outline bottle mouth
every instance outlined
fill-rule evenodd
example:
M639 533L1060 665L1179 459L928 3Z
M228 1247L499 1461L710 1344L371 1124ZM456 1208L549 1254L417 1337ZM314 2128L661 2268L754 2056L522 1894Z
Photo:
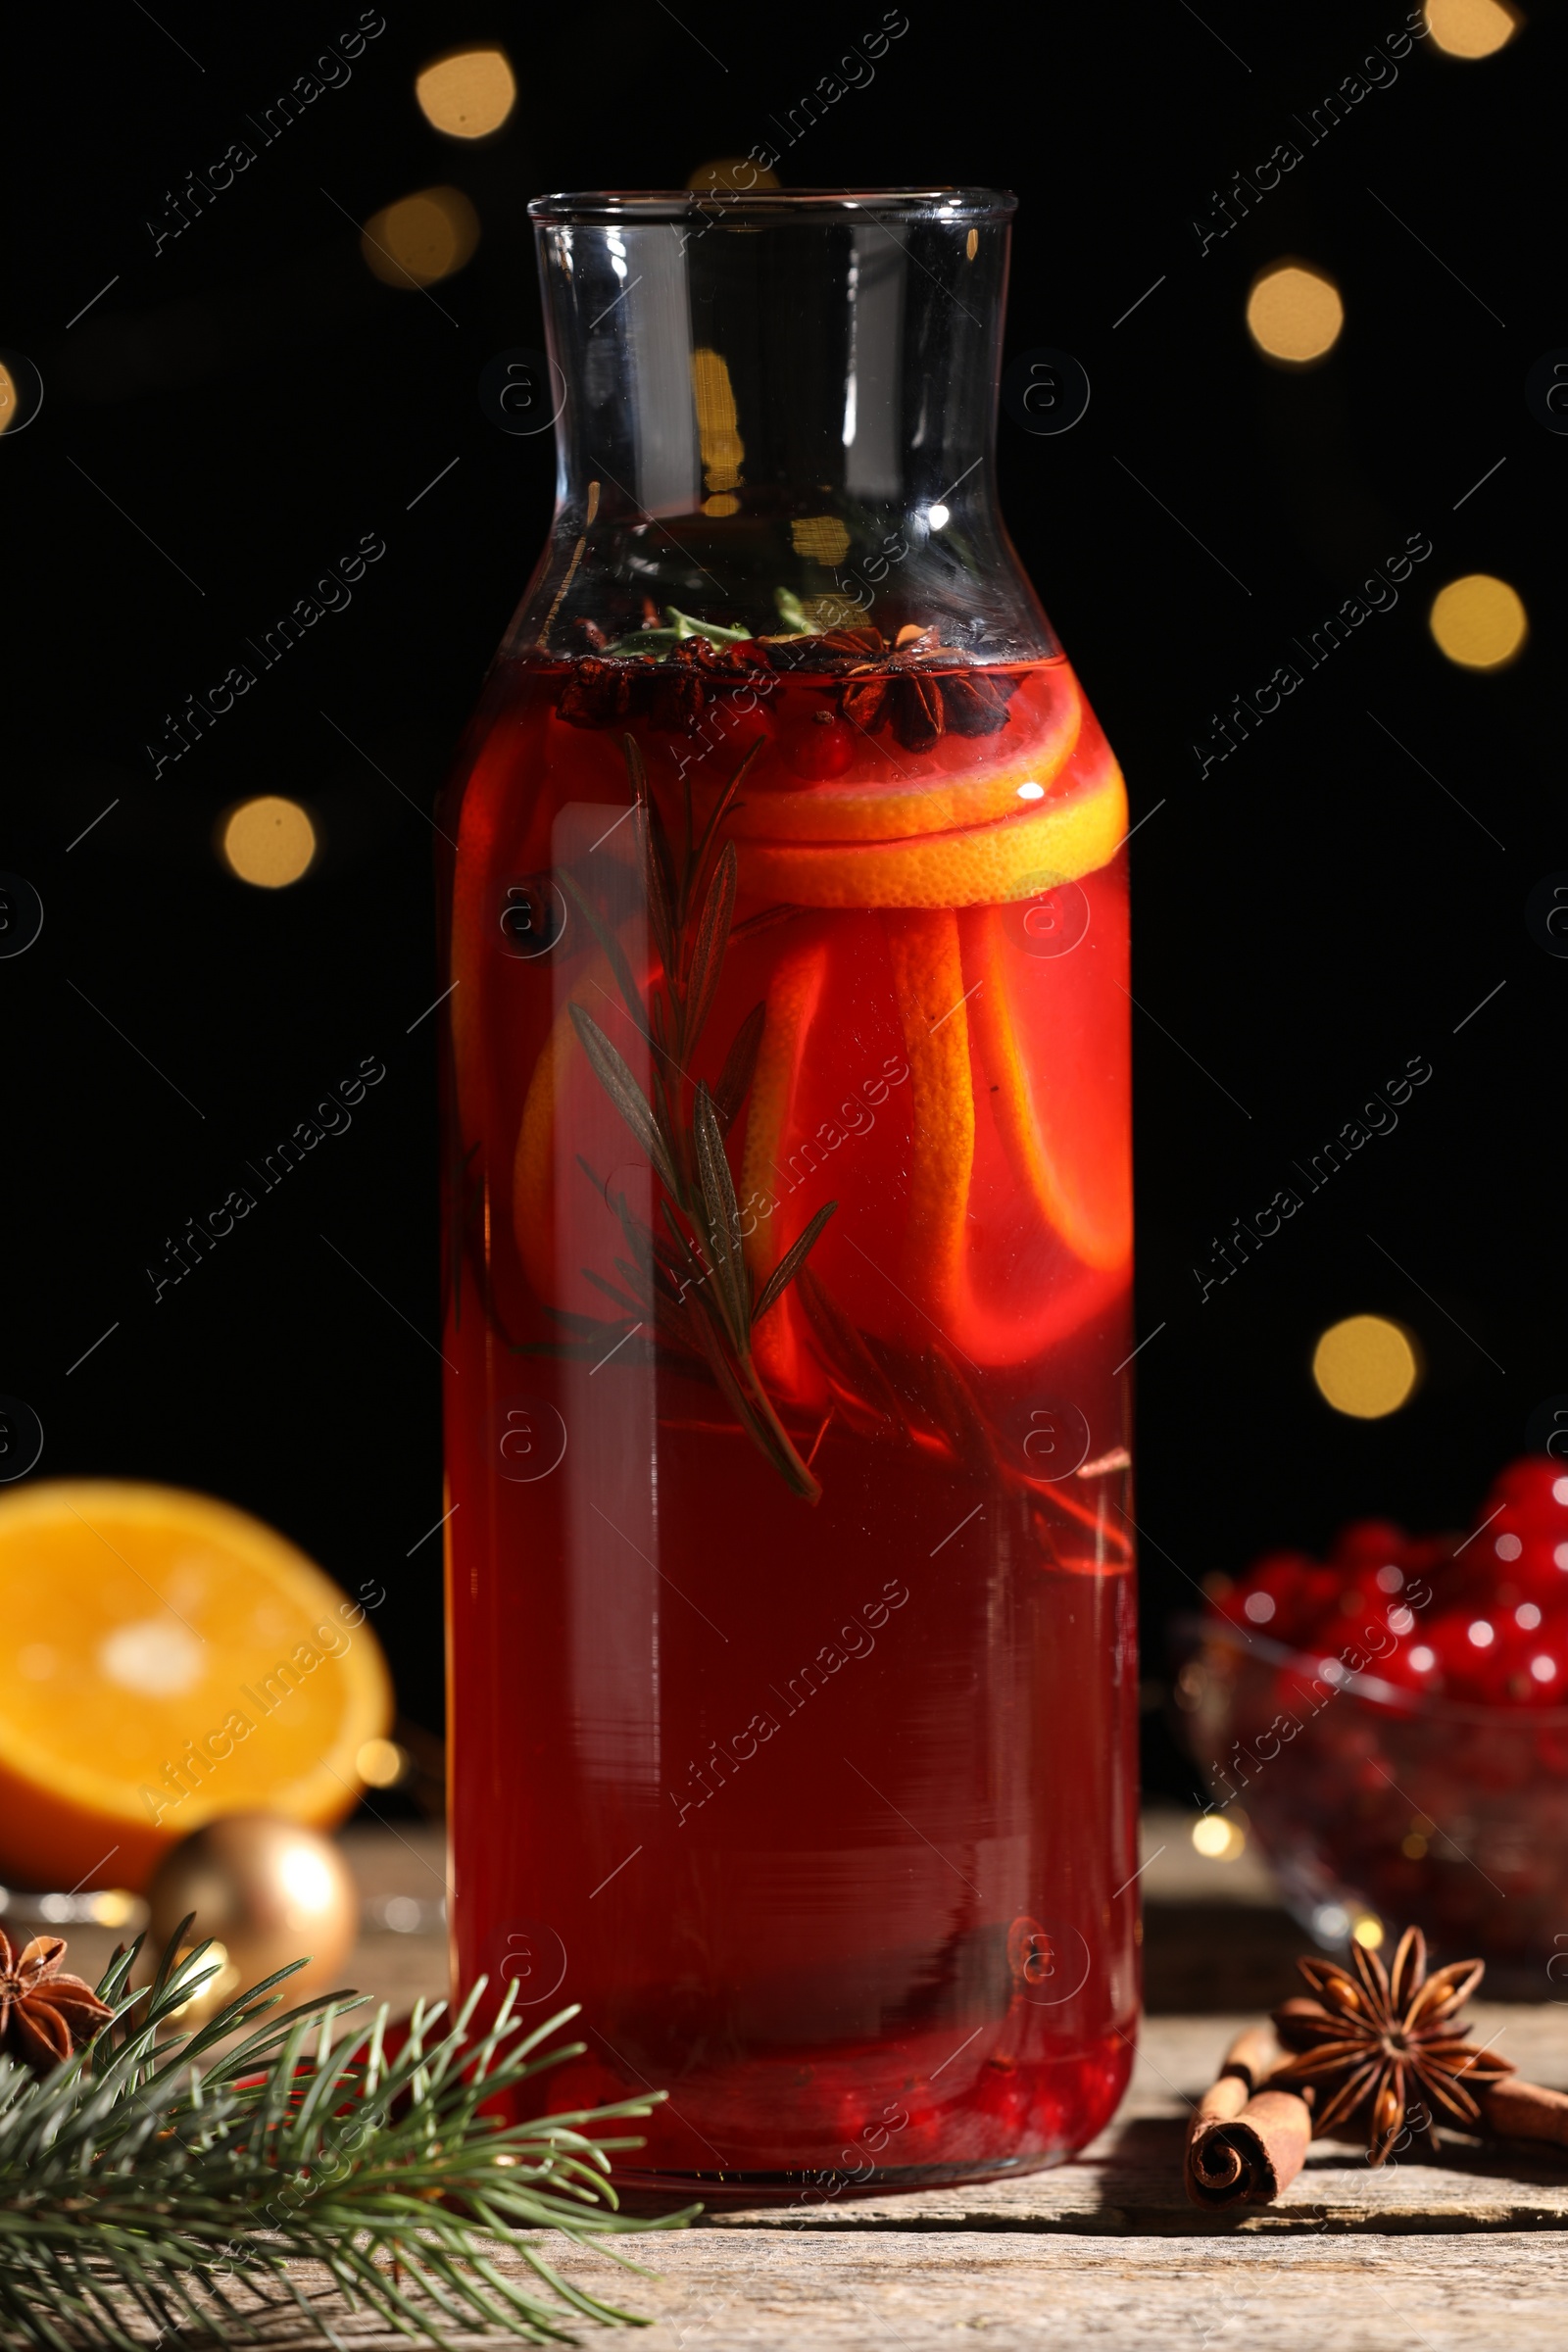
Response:
M569 223L614 221L661 223L734 215L751 223L776 223L786 219L869 216L877 219L966 223L1006 219L1016 210L1016 196L1005 190L955 187L904 187L880 189L744 189L720 187L703 191L612 190L540 194L529 203L528 212L534 220Z

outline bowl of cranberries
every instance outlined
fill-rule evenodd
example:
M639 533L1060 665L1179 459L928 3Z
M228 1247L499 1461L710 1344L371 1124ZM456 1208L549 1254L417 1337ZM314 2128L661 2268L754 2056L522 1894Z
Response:
M1325 1943L1341 1942L1359 1917L1418 1924L1444 1952L1477 1951L1537 1974L1568 1951L1568 1465L1541 1455L1516 1462L1501 1475L1467 1534L1416 1538L1382 1520L1348 1526L1323 1563L1298 1552L1271 1552L1235 1583L1213 1592L1176 1688L1216 1810L1241 1807L1272 1863L1291 1910Z

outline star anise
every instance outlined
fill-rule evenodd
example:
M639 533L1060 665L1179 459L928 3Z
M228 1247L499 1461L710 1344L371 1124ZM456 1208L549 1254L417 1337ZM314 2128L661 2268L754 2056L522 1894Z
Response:
M1017 681L972 666L962 653L942 646L937 626L921 630L911 625L901 631L894 652L877 662L859 665L840 691L841 713L849 722L868 732L890 725L902 746L916 752L930 749L947 730L971 736L997 732L1007 723L1007 705Z
M1483 1979L1485 1964L1479 1960L1456 1961L1428 1976L1425 1937L1413 1927L1402 1935L1390 1971L1376 1952L1352 1943L1351 1971L1320 1957L1302 1957L1297 1965L1317 1998L1293 1998L1272 2013L1280 2043L1297 2054L1271 2078L1271 2088L1315 2087L1314 2132L1321 2135L1352 2116L1365 2128L1371 2166L1384 2164L1407 2122L1429 2129L1432 2146L1438 2146L1437 2113L1421 2113L1426 2103L1472 2131L1482 2128L1481 2110L1469 2087L1488 2085L1514 2072L1510 2063L1469 2043L1458 2013Z
M68 1945L58 1936L37 1936L19 1951L0 1930L0 2053L43 2074L88 2042L113 2012L82 1979L60 1970Z

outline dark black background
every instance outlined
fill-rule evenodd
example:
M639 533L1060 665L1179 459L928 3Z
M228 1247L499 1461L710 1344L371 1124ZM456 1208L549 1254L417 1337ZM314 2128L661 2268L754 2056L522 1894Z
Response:
M135 7L33 23L13 58L0 167L10 269L0 338L43 370L44 410L0 451L6 673L1 861L43 895L43 935L0 972L10 1145L1 1389L31 1403L48 1433L39 1474L128 1474L208 1488L275 1521L346 1584L386 1582L380 1622L411 1716L441 1714L439 1539L412 1547L439 1517L434 1075L433 953L431 795L550 521L551 449L496 431L476 399L486 359L540 335L525 200L547 187L679 186L704 160L745 152L881 17L879 7L725 11L632 0L574 10L397 6L353 71L158 258L145 225L358 11L213 12L163 0L157 24ZM1201 255L1189 223L1403 21L1399 0L1326 15L1218 1L952 11L909 0L909 30L780 165L785 184L999 183L1019 193L1007 351L1064 347L1091 375L1089 414L1059 439L1000 425L1003 500L1014 536L1149 817L1134 845L1141 1333L1140 1500L1151 1675L1164 1671L1163 1618L1266 1543L1320 1543L1354 1512L1444 1526L1467 1515L1543 1399L1568 1389L1559 1254L1561 1017L1568 972L1526 934L1528 891L1568 859L1561 810L1561 493L1568 449L1526 411L1527 368L1568 338L1558 236L1564 17L1539 1L1505 53L1471 65L1417 48L1234 232ZM366 1054L389 1072L336 1139L157 1307L145 1267ZM388 546L354 597L158 782L143 746L367 530ZM1435 545L1394 612L1372 618L1235 757L1200 779L1191 744L1414 531ZM1401 1117L1206 1303L1191 1270L1414 1054L1434 1071ZM1420 1336L1428 1376L1407 1409L1372 1424L1334 1415L1308 1377L1314 1335L1356 1309L1396 1314ZM426 300L367 273L356 225L382 204L437 181L466 189L483 224L475 259ZM1285 254L1325 269L1344 290L1347 329L1321 368L1290 374L1259 360L1243 323L1252 274ZM414 73L443 48L493 38L510 52L521 94L507 129L479 147L440 138L416 108ZM239 884L213 853L218 812L264 789L305 800L325 845L308 879L276 894ZM1434 591L1473 568L1510 579L1533 622L1527 653L1495 676L1450 667L1425 626ZM1151 1772L1176 1788L1183 1771L1156 1731Z

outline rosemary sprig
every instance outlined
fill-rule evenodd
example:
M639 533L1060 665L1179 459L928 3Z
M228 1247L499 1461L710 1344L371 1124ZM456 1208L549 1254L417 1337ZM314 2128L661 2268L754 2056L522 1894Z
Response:
M638 744L629 734L623 741L640 831L645 904L662 975L646 994L638 988L613 927L570 873L562 877L604 953L634 1027L653 1050L649 1094L587 1008L573 1003L570 1016L590 1066L649 1160L662 1190L663 1234L635 1218L622 1195L612 1202L627 1242L628 1257L614 1261L624 1292L585 1268L589 1280L616 1303L626 1324L647 1323L667 1346L704 1363L742 1425L795 1492L814 1503L822 1492L768 1396L753 1355L752 1330L796 1278L838 1204L821 1207L760 1290L754 1290L724 1141L750 1087L763 1026L764 1006L755 1006L736 1031L715 1088L688 1075L716 995L732 926L739 871L735 846L718 838L760 746L749 751L700 830L686 789L682 849L677 856L649 786Z
M577 2243L685 2224L689 2212L652 2223L621 2216L609 2178L611 2152L642 2141L596 2136L596 2126L649 2113L653 2097L509 2126L479 2109L583 2049L579 2043L534 2053L576 2010L568 2008L523 2036L510 1990L490 2031L469 2038L482 1982L444 2027L445 2004L416 2008L403 2048L389 2057L385 2006L368 2029L334 2043L341 2013L364 1996L338 1992L307 2002L225 2047L281 1998L271 1989L306 1962L278 1971L190 2034L177 2029L179 2010L217 1971L206 1943L176 1961L189 1919L172 1938L151 1990L126 1991L140 1943L116 1955L97 1990L115 2013L90 2046L42 2077L0 2059L0 2341L41 2352L72 2352L84 2341L146 2352L147 2328L226 2343L255 2340L279 2311L300 2310L333 2345L332 2313L361 2308L415 2342L447 2346L447 2329L500 2328L530 2341L562 2341L570 2316L634 2325L637 2317L561 2278L540 2251L535 2232L551 2228ZM304 2259L325 2267L330 2287L308 2295L288 2267ZM497 2245L520 2256L529 2287L497 2267Z

